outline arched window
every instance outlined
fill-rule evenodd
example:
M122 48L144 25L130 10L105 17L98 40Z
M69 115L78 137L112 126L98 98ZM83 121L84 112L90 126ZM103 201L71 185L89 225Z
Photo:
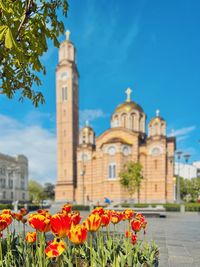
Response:
M127 125L127 116L128 115L124 114L122 116L122 127L124 127L124 129Z
M67 100L67 87L65 86L63 87L62 88L62 100L65 101Z
M108 177L109 179L116 178L116 164L114 163L110 163L108 167Z

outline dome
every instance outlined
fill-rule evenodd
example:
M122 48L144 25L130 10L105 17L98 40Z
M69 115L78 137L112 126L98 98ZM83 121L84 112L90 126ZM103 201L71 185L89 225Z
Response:
M132 110L138 110L139 112L143 112L143 110L141 106L136 103L132 101L127 101L123 103L119 105L118 105L115 111L116 113L120 113L124 111L125 112L130 112Z
M86 133L87 133L92 131L93 133L93 129L89 126L84 126L82 129L83 132Z
M160 117L159 115L160 111L158 110L156 110L156 117L152 118L150 122L150 124L152 124L160 122L165 122L164 118Z

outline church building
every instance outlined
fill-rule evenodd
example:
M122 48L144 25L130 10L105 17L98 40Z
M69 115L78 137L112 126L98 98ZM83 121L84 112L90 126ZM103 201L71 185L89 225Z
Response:
M166 137L166 121L162 118L157 109L155 117L150 120L146 128L146 115L142 107L131 99L131 89L129 88L125 91L126 95L124 102L120 104L115 108L111 117L110 128L96 138L94 129L88 125L79 130L79 90L78 83L79 75L76 62L76 51L75 47L69 38L69 32L67 32L65 41L61 43L59 50L59 61L56 70L56 100L57 122L57 165L58 171L55 200L60 202L65 201L87 204L92 203L103 203L106 197L117 203L129 200L129 194L120 184L118 175L128 161L141 162L143 170L142 172L143 178L140 189L140 203L160 203L173 202L174 198L174 168L173 157L176 146L176 142L175 137ZM137 192L134 197L137 202Z

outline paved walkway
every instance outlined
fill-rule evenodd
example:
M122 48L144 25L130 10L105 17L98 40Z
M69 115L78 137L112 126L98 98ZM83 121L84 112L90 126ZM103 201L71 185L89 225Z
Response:
M147 235L149 239L153 239L158 245L160 249L160 256L159 267L200 267L200 214L187 212L183 214L182 213L171 213L167 213L167 218L148 218L148 226Z

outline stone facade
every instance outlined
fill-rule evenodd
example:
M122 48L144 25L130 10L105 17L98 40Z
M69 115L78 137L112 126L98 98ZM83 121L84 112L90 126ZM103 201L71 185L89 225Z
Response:
M174 168L173 157L176 143L174 137L168 138L166 135L166 123L164 119L160 117L158 110L155 117L148 124L148 130L146 134L146 115L141 106L131 100L131 88L126 89L127 98L122 104L118 105L111 117L111 128L104 132L96 138L94 131L88 124L79 131L78 122L78 73L75 58L75 49L67 34L67 40L61 44L59 52L59 63L57 67L56 79L57 79L56 85L57 99L56 103L57 109L57 129L58 151L58 174L56 188L56 201L75 201L78 203L102 203L106 197L116 202L121 202L129 199L127 191L121 187L118 175L125 163L129 161L140 162L143 167L143 179L140 191L140 201L144 203L157 203L172 202L174 199L174 184L173 180ZM66 87L66 99L63 91ZM136 201L136 194L134 197Z
M21 155L17 155L16 157L13 157L6 155L0 153L0 201L3 202L9 202L20 201L25 202L29 200L28 189L28 160L25 156Z

